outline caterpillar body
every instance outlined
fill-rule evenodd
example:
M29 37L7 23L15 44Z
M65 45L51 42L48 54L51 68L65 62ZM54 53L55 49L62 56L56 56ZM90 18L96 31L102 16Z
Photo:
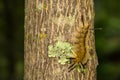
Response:
M69 66L68 70L69 68L69 72L74 69L77 65L80 65L81 68L85 63L86 65L86 61L84 61L85 59L85 57L87 53L87 48L86 50L87 46L87 45L86 41L88 32L89 28L88 30L89 26L88 23L85 21L84 23L80 23L79 25L80 26L76 28L76 32L74 32L73 43L73 54L71 58L70 57L70 62L73 63Z

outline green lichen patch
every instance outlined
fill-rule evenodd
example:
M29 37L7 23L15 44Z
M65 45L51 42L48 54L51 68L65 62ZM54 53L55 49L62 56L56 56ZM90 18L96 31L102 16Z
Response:
M46 38L47 34L43 33L40 33L39 35L40 39Z
M46 9L47 7L48 6L42 3L39 3L38 8L37 6L38 10Z
M54 17L52 18L52 22L57 25L62 25L60 24L72 26L75 25L75 16L70 16L72 15L68 16L65 16L61 14L59 17Z
M48 48L48 56L51 57L55 57L59 58L58 62L61 64L64 64L70 61L69 60L68 58L72 55L72 45L70 43L62 41L58 41L53 45L49 45Z

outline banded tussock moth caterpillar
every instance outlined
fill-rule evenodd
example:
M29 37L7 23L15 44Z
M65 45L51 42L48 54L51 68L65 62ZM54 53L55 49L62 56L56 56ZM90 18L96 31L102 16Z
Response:
M88 22L84 20L83 21L82 19L83 23L81 22L79 25L79 27L77 27L75 33L74 31L73 44L73 54L71 58L70 56L70 62L71 64L68 69L70 69L68 71L70 72L72 70L77 66L79 65L81 69L82 67L83 69L84 65L88 62L83 60L86 60L85 57L87 53L87 48L86 50L87 46L86 41L89 28Z

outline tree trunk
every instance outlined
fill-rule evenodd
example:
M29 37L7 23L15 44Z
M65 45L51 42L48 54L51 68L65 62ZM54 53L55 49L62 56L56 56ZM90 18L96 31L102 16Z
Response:
M24 57L25 62L24 69L24 80L96 80L96 68L98 64L97 62L97 58L95 50L94 29L94 7L93 0L25 0L25 29L24 52L25 52ZM72 39L74 32L76 32L76 28L82 23L85 24L85 22L88 22L89 27L87 36L85 40L85 43L88 43L86 51L89 52L91 52L93 54L91 58L87 63L87 65L88 71L85 73L84 74L75 70L68 72L68 66L69 64L62 65L58 63L58 58L54 57L54 58L48 56L48 46L53 45L58 41L61 40L73 44ZM83 20L82 18L83 16Z

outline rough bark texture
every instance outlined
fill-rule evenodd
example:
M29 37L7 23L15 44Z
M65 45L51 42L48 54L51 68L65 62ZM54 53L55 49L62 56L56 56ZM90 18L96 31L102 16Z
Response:
M96 80L96 68L98 64L97 62L97 58L95 50L95 47L94 42L95 44L94 35L94 10L93 5L94 7L93 0L26 0L25 3L25 30L24 53L25 51L24 60L25 63L24 68L24 80ZM55 38L59 37L63 37L65 42L66 41L72 43L72 39L73 35L72 33L74 32L76 27L80 25L79 24L81 21L81 15L85 15L83 16L86 17L86 21L89 22L89 32L87 41L91 43L88 46L93 49L92 52L93 56L94 55L91 60L87 63L88 71L84 74L74 70L74 71L69 72L67 71L68 65L62 65L58 63L57 58L49 58L48 55L48 46L55 43L57 39Z

